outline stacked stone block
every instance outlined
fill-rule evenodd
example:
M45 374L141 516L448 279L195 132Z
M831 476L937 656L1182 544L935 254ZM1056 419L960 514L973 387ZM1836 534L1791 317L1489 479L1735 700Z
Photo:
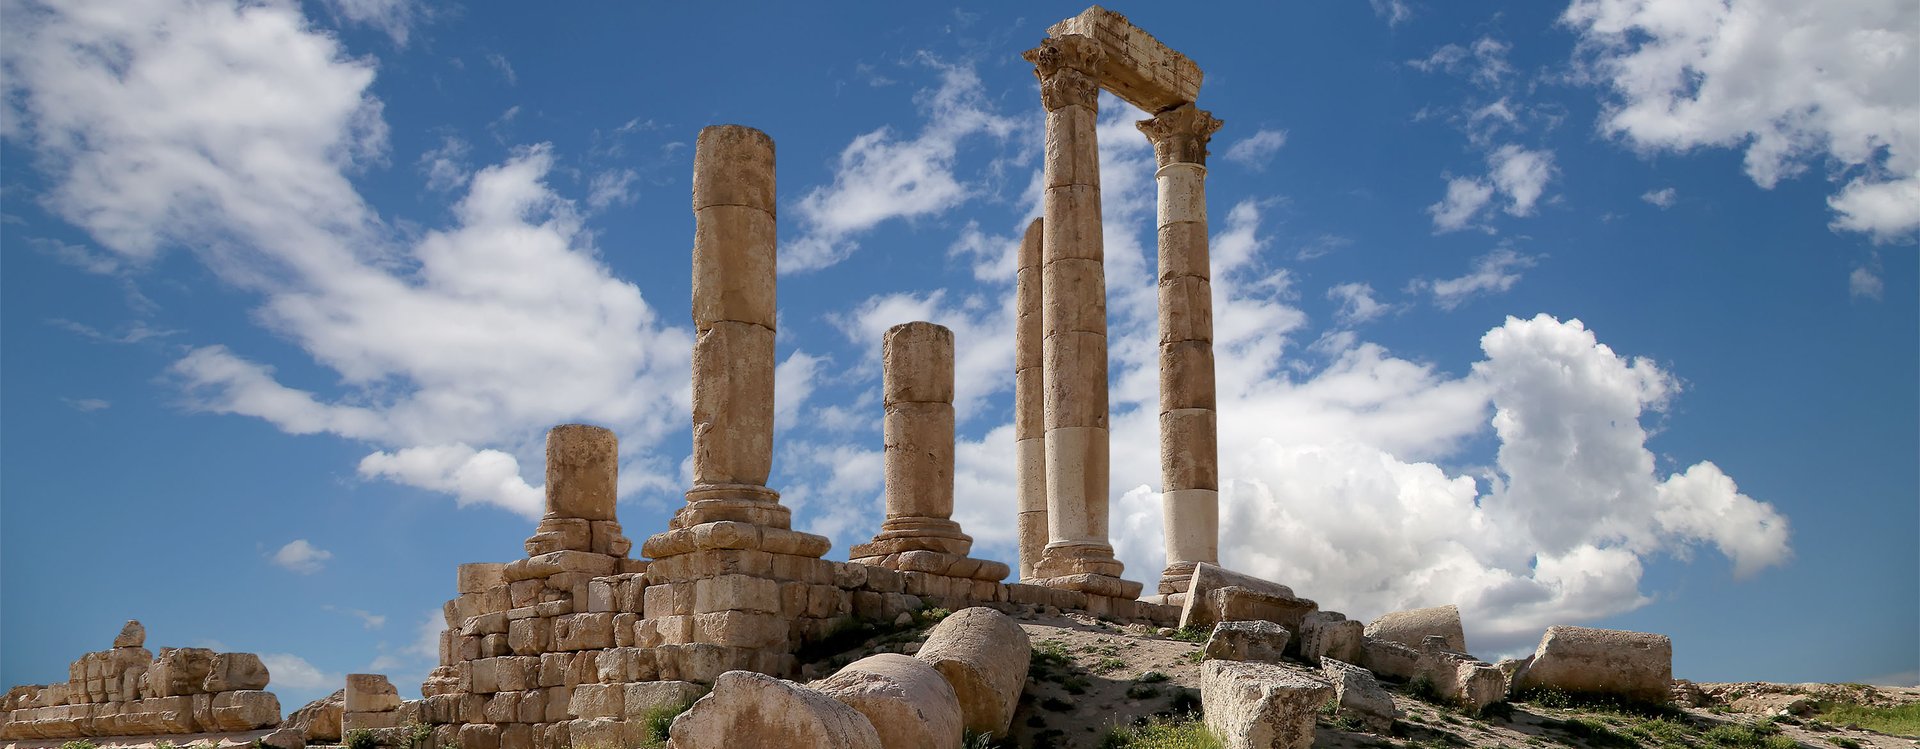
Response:
M265 690L270 674L257 655L249 653L222 653L200 648L162 648L156 659L144 646L145 629L136 621L128 622L110 650L87 653L70 665L68 682L16 687L0 699L0 739L21 740L243 732L278 726L282 717L276 696Z

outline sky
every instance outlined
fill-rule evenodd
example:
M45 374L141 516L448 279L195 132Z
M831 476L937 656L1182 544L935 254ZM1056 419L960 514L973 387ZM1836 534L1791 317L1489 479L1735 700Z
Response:
M662 529L689 483L690 153L700 127L731 122L763 129L778 143L780 260L774 486L802 529L830 536L839 560L883 519L879 345L885 328L918 319L952 327L958 348L956 511L979 556L1014 561L1013 258L1038 203L1044 119L1026 51L1083 5L1042 2L955 9L928 3L429 5L410 0L2 2L0 16L0 683L46 683L137 617L149 644L261 652L287 710L341 687L344 673L385 672L410 694L429 669L457 563L516 559L542 508L544 430L571 421L609 426L621 439L620 519L635 540ZM1404 607L1459 604L1471 651L1488 659L1529 652L1547 625L1576 624L1669 634L1678 678L1901 683L1920 679L1920 301L1920 6L1906 0L1587 0L1491 3L1378 0L1185 8L1149 2L1111 5L1206 71L1197 104L1221 119L1208 168L1222 483L1221 561L1361 620ZM1113 544L1129 578L1153 585L1161 568L1152 149L1133 124L1147 115L1107 95L1098 120L1110 334Z

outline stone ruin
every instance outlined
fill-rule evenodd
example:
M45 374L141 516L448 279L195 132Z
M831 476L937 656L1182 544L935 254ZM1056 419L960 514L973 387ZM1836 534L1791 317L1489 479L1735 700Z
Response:
M260 737L273 746L302 746L305 740L264 730L277 727L282 720L278 698L265 690L271 674L258 656L251 653L220 653L206 648L162 648L157 658L144 645L146 630L138 621L127 621L109 650L86 653L69 665L69 681L47 685L16 686L0 698L0 741L30 741L122 736L172 736L207 740L236 739L241 743Z
M457 746L461 749L542 749L640 744L648 716L694 704L673 723L671 747L690 749L752 738L794 746L959 746L955 727L1004 736L1026 678L1027 635L1005 615L1071 610L1126 623L1216 629L1202 686L1208 724L1233 746L1310 746L1314 716L1330 698L1371 725L1389 725L1396 713L1373 677L1427 678L1441 696L1478 710L1524 684L1654 698L1670 675L1671 647L1662 636L1556 627L1529 660L1491 665L1468 656L1458 610L1450 606L1389 614L1366 626L1297 596L1290 587L1219 567L1217 429L1205 188L1207 145L1222 123L1194 105L1203 75L1195 63L1098 5L1059 23L1024 58L1034 65L1046 118L1043 216L1028 226L1017 259L1015 375L1018 584L1006 563L972 557L972 540L954 520L954 335L943 326L914 321L888 329L882 341L885 518L872 540L852 545L848 563L824 559L831 540L791 528L791 511L769 485L773 451L777 244L774 142L763 132L734 124L704 128L694 154L692 484L666 529L645 538L638 559L616 516L618 437L595 425L561 425L547 434L545 512L518 560L459 565L434 667L418 700L404 700L382 674L350 674L344 691L298 711L299 738L324 742L364 729L388 746ZM1161 459L1167 563L1154 594L1125 579L1108 537L1108 356L1096 119L1102 89L1153 115L1138 124L1157 156ZM43 738L266 728L280 721L264 668L252 655L169 649L155 662L134 643L81 659L67 684L14 689L0 738ZM803 686L797 653L863 621L896 622L929 605L953 609L916 656L872 656ZM1273 666L1284 656L1320 666L1318 675Z

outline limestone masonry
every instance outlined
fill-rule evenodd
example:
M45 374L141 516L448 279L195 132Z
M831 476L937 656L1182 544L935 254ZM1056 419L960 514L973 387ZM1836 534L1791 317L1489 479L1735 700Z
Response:
M963 733L1007 737L1026 685L1032 645L1013 617L1068 611L1151 628L1178 626L1212 631L1200 694L1207 724L1231 746L1312 746L1316 714L1331 703L1380 731L1398 714L1375 678L1425 679L1441 697L1476 711L1531 688L1665 703L1671 678L1671 642L1659 635L1555 626L1530 659L1493 665L1472 657L1458 608L1448 605L1391 613L1363 625L1273 582L1223 568L1219 555L1219 477L1206 181L1208 142L1223 124L1195 104L1203 75L1197 65L1114 13L1097 7L1059 23L1023 58L1034 65L1046 119L1042 218L1031 222L1019 249L1016 276L1014 433L1017 489L1018 584L1008 563L973 557L973 540L954 519L955 335L928 321L895 325L881 338L885 517L876 536L850 548L850 562L829 561L830 539L794 529L773 476L777 251L775 142L764 132L735 124L706 127L698 135L692 180L692 481L671 520L636 549L617 518L619 437L585 423L554 426L546 437L545 510L517 558L458 565L438 638L438 663L410 701L382 674L348 674L342 691L299 710L280 731L281 711L258 656L190 648L144 649L144 629L130 621L110 649L82 655L63 684L15 687L0 700L0 740L44 743L79 737L163 737L218 733L284 748L361 736L388 747L490 749L640 746L653 719L672 714L669 747L959 747ZM1160 443L1166 565L1154 594L1124 577L1109 537L1108 331L1096 119L1102 89L1153 114L1138 124L1157 156ZM802 685L799 651L869 623L904 623L931 606L951 610L913 654L874 654Z

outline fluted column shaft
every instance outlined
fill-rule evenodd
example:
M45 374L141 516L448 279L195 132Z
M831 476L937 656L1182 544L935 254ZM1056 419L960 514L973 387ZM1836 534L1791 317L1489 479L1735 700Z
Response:
M1218 563L1218 475L1216 399L1212 345L1212 308L1205 186L1207 143L1222 123L1189 102L1138 124L1155 146L1157 165L1158 265L1161 458L1166 565L1159 588L1161 593L1185 592L1196 562Z

